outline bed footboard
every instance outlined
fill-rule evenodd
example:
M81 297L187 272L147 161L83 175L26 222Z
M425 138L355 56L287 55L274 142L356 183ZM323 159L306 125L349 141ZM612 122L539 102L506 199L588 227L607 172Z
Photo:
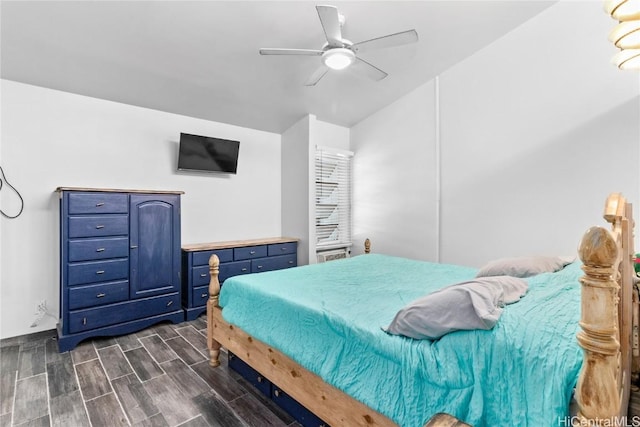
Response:
M391 427L396 425L393 421L340 391L336 388L326 383L317 375L307 370L279 351L252 337L240 329L228 323L223 319L219 299L220 286L218 278L219 270L219 258L213 254L209 261L210 274L209 299L207 303L207 341L210 354L210 365L216 367L220 365L219 356L222 342L225 347L262 374L297 401L322 419L336 426Z

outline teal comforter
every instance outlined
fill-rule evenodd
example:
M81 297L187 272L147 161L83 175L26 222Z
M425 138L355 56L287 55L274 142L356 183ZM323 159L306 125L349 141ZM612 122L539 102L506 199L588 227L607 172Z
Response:
M416 340L386 334L381 329L389 324L398 310L408 303L439 288L475 277L475 269L452 265L438 264L374 254L277 271L233 277L225 281L219 298L225 320L284 353L331 384L395 421L401 426L419 427L438 411L452 414L475 426L556 426L566 415L582 361L582 353L575 338L578 327L580 300L580 262L573 263L559 272L542 274L528 279L529 291L521 301L506 307L496 326L491 330L460 331L448 334L436 341Z

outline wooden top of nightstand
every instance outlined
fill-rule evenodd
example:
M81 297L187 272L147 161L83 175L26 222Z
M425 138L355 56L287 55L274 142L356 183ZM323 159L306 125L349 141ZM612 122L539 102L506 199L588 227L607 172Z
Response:
M274 237L270 238L253 239L245 240L241 240L218 242L214 242L182 245L182 250L186 252L234 248L260 245L286 243L296 242L300 239L287 237Z

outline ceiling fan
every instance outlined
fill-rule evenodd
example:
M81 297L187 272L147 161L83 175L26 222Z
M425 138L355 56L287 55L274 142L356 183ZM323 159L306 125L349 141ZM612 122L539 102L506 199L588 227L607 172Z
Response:
M339 14L336 6L324 5L317 5L316 7L327 41L322 48L317 50L311 49L265 48L259 49L260 55L289 55L320 56L322 60L321 64L311 75L304 84L308 86L315 86L330 69L339 70L349 67L358 73L375 81L383 80L388 74L359 57L359 53L377 49L397 46L418 42L418 34L414 29L355 43L343 38L341 28L345 24L344 16Z

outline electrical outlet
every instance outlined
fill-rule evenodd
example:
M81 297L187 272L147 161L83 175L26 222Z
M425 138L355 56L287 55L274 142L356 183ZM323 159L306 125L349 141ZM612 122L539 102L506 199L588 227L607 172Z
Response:
M42 300L37 303L35 312L38 314L46 313L47 310L46 305L46 300Z

